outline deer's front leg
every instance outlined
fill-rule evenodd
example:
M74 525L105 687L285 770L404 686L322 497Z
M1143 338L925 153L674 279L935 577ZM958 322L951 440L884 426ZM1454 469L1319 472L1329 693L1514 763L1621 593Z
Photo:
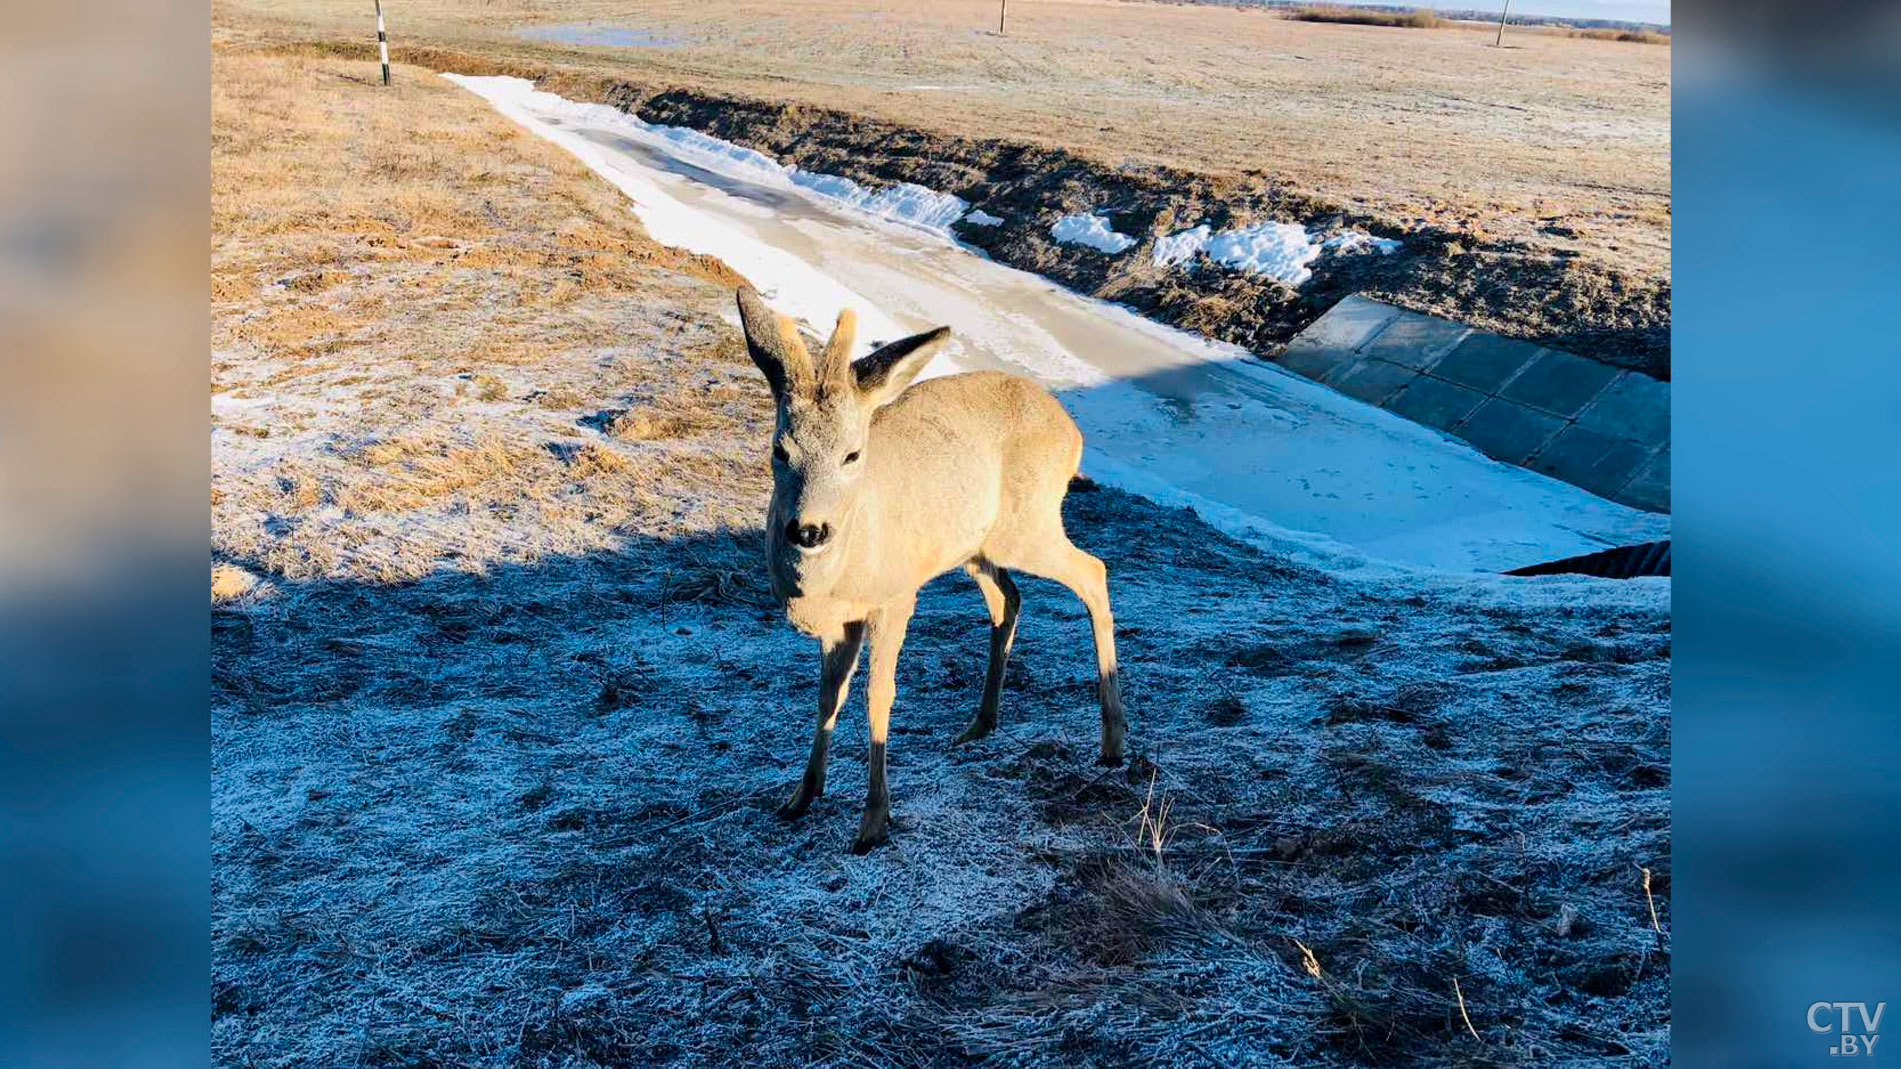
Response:
M868 627L871 650L867 702L869 733L868 769L869 781L866 805L857 838L852 847L853 853L863 854L886 840L889 814L889 798L886 779L886 745L890 710L895 697L895 669L914 605L914 598L883 606L869 617Z
M793 796L778 811L781 816L791 818L802 816L824 791L829 744L839 712L847 699L850 679L856 668L865 633L864 622L849 622L838 633L821 638L821 675L817 723L806 770Z

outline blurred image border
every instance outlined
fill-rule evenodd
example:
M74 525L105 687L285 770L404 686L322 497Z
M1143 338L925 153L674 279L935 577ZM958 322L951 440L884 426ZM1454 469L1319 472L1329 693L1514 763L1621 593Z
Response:
M1901 821L1901 703L1901 471L1901 372L1894 315L1894 248L1901 245L1901 11L1893 4L1677 4L1674 141L1675 544L1673 961L1675 1062L1681 1066L1836 1065L1836 1037L1813 1032L1805 1013L1818 1000L1901 1001L1897 842ZM1798 265L1776 251L1785 238L1801 248Z
M1676 6L1675 229L1676 850L1671 911L1677 1065L1835 1065L1806 1013L1819 1000L1901 1001L1900 961L1901 685L1901 324L1893 311L1901 233L1901 17L1895 4L1699 4ZM8 931L1 988L0 1062L17 1066L206 1064L208 1019L207 457L209 5L87 1L73 6L11 6L0 17L0 111L19 150L0 166L0 695L4 694Z

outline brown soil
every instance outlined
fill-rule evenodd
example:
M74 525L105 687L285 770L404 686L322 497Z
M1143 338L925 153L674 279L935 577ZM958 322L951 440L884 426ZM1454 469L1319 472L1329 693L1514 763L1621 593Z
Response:
M1269 355L1339 300L1356 293L1669 378L1669 279L1644 279L1589 259L1441 226L1406 226L1391 218L1354 211L1287 187L1258 172L1224 178L1160 165L1113 167L1066 151L1029 144L938 135L841 112L674 90L656 92L620 81L596 98L651 122L691 127L810 170L844 175L872 187L904 181L952 193L1007 221L998 227L959 226L957 236L1003 262L1049 276L1085 293L1131 306L1149 316ZM1326 257L1315 263L1313 278L1300 288L1204 262L1191 271L1155 269L1148 254L1152 239L1204 221L1217 230L1271 220L1318 225L1354 225L1406 243L1394 256ZM1078 212L1098 212L1144 243L1115 258L1052 240L1048 229L1060 216Z

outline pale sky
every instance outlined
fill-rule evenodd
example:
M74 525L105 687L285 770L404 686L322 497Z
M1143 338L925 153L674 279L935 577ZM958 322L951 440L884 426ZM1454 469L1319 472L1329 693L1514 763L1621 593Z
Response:
M1574 18L1601 18L1667 24L1671 21L1671 0L1511 0L1512 12ZM1444 0L1442 6L1449 9L1464 6L1497 9L1498 3L1461 5L1454 0Z

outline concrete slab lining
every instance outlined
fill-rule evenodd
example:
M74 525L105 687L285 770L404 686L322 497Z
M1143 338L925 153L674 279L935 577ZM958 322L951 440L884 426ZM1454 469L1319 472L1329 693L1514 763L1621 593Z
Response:
M1434 366L1433 375L1493 395L1544 351L1531 343L1492 334L1473 332Z
M1570 424L1525 463L1533 469L1560 478L1603 496L1608 496L1622 489L1649 459L1649 454L1637 443L1608 437L1576 424Z
M1533 343L1475 330L1462 324L1405 310L1357 295L1345 299L1291 341L1277 362L1288 370L1467 441L1496 460L1528 467L1634 507L1665 512L1670 508L1670 388L1667 382Z
M1646 465L1621 491L1622 499L1635 506L1653 511L1668 511L1670 506L1671 468L1671 449L1667 446L1650 459Z
M1480 405L1487 402L1487 396L1480 392L1424 375L1419 375L1411 380L1402 391L1386 404L1388 409L1415 421L1443 430L1452 430L1471 416Z
M1324 380L1330 385L1348 395L1372 404L1383 406L1412 380L1417 373L1402 366L1371 358L1365 358Z
M1573 419L1619 375L1618 369L1585 358L1545 348L1502 388L1499 395L1566 419Z
M1541 450L1567 425L1562 419L1494 397L1459 428L1457 433L1489 456L1506 463L1522 465Z
M1670 437L1670 392L1668 384L1634 372L1626 372L1610 384L1579 417L1579 423L1608 435L1659 445L1667 444Z
M1460 324L1425 316L1403 315L1393 320L1362 348L1364 355L1381 359L1417 370L1426 370L1466 339L1472 330Z

